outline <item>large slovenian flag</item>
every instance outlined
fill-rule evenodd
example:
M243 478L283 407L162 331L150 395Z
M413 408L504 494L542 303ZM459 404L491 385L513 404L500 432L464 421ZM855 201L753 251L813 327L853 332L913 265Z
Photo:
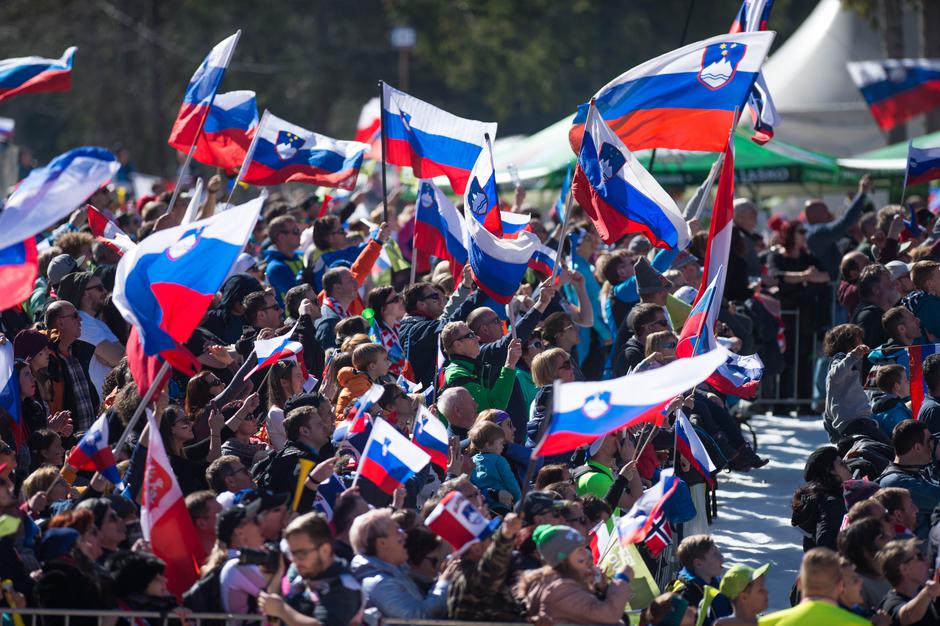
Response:
M91 204L87 205L87 216L91 232L96 238L100 242L121 256L133 248L136 244L129 236L112 221Z
M514 232L513 238L501 238L491 232L483 223L486 217L483 213L496 216L495 220L501 222L498 197L495 201L491 196L497 189L484 182L490 179L485 173L493 170L487 153L481 153L478 162L486 161L481 167L484 173L483 185L477 176L471 176L472 181L467 187L467 196L464 204L465 210L476 215L466 218L467 234L464 244L476 284L488 295L501 304L507 304L516 292L529 265L529 260L542 243L534 233L523 231ZM479 170L474 166L474 175Z
M633 544L645 541L653 526L662 514L665 503L677 489L681 479L671 475L662 475L659 481L643 493L630 510L618 520L617 525L621 541L626 544Z
M915 148L911 139L909 147L904 186L909 186L921 184L940 178L940 147Z
M628 71L601 88L594 97L602 117L632 151L657 148L718 152L724 149L735 112L744 105L776 34L765 31L722 35L688 45L648 61ZM569 140L574 151L579 152L589 107L585 104L580 106L569 132Z
M390 495L430 463L430 456L423 450L415 445L384 420L378 417L373 424L372 431L357 469L356 479L361 476L368 479L384 492Z
M767 143L774 136L774 128L779 125L780 119L762 73L759 73L748 99L747 105L755 131L752 140L761 145ZM762 31L767 30L770 15L775 0L743 0L742 4L729 32L733 33Z
M421 449L428 453L433 464L446 471L448 463L449 441L446 428L442 422L427 409L420 405L414 424L414 430L412 434L412 442Z
M385 138L385 161L389 164L412 167L417 178L431 178L442 175L447 177L455 193L464 194L471 172L483 148L484 136L488 134L491 139L496 136L497 124L476 121L458 117L410 95L383 84L382 112Z
M255 91L245 90L217 94L208 109L203 129L196 139L196 149L192 157L198 162L231 171L241 167L251 143L253 133L259 122ZM178 136L175 127L168 142L171 146L183 152L188 152L192 144L190 136Z
M173 355L178 345L186 342L202 319L215 294L229 273L231 267L247 242L264 202L263 196L203 220L155 232L122 258L117 267L113 300L123 317L139 331L143 352L150 357L159 354L176 366Z
M188 153L191 147L196 143L211 109L219 86L233 55L241 34L240 30L216 45L202 62L193 75L187 87L182 104L172 129L168 143L180 151Z
M859 89L879 127L886 131L916 116L930 111L940 106L940 59L883 59L877 60L847 63L847 68L854 82Z
M70 452L66 464L78 470L91 470L99 472L108 480L120 489L123 489L123 482L119 473L113 453L109 445L109 433L107 413L103 413L91 426L79 442Z
M680 409L676 413L676 421L675 426L677 451L687 459L692 467L701 474L710 488L714 486L713 474L717 469L689 420Z
M70 46L59 59L51 59L34 56L0 60L0 102L17 95L28 93L55 92L69 91L71 87L71 78L74 55L78 48Z
M27 434L22 418L20 386L18 379L18 374L15 369L13 342L9 339L0 345L0 407L9 415L12 420L11 428L14 440L14 446L18 449L25 443Z
M140 499L141 503L140 520L144 539L150 542L154 553L166 563L167 588L179 599L199 577L199 568L206 555L185 505L184 497L168 457L161 436L152 436L147 451L144 476ZM147 416L151 434L159 434L159 427L152 412L148 410Z
M464 218L447 196L440 191L434 183L428 180L422 180L419 185L413 248L449 262L453 276L458 277L468 259L468 254L464 243L467 238L466 224Z
M910 392L913 417L917 418L922 404L927 392L927 387L924 382L923 369L923 363L926 358L932 355L940 353L940 344L928 344L922 345L909 346L907 349L909 360L909 370Z
M357 142L335 140L290 123L265 111L257 128L255 141L247 157L249 161L242 175L242 182L265 186L293 182L299 182L351 190L355 185L367 145Z
M572 194L591 219L605 243L612 244L628 233L642 233L657 247L685 249L691 237L689 228L675 202L603 120L597 107L589 106L577 167L573 177Z
M567 452L616 430L638 423L663 419L661 409L666 402L702 382L725 361L728 351L719 347L712 351L694 358L677 360L662 367L606 381L563 383L553 393L553 417L546 433L532 453L537 456L550 456Z

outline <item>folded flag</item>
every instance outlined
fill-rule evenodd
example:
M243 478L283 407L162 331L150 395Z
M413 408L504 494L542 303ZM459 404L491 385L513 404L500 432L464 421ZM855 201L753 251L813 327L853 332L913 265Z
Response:
M940 178L940 147L917 148L913 146L913 141L909 141L909 146L904 186L911 186L925 183Z
M364 105L360 113L354 138L355 141L370 145L370 148L364 157L376 160L381 160L381 112L382 110L381 99L377 97L373 97Z
M451 545L458 555L463 553L468 547L485 539L494 533L500 525L500 518L487 520L460 491L451 491L440 501L427 518L425 523L428 528Z
M690 359L681 359L661 367L607 381L562 383L558 385L553 394L553 416L547 431L532 453L538 456L549 456L571 451L581 445L590 443L607 433L639 423L658 419L664 404L673 398L705 380L726 358L727 350L719 347L710 352Z
M446 195L442 193L434 183L429 180L422 180L419 185L413 245L415 249L449 262L452 275L459 281L459 276L468 259L468 254L464 243L467 237L466 223L463 216Z
M377 418L374 422L372 431L357 469L356 478L363 477L368 479L384 492L390 495L429 463L431 458L427 453L412 443L383 419Z
M747 104L754 128L753 142L763 145L773 137L775 127L779 125L780 119L768 89L762 73L759 73L748 99ZM730 33L763 31L767 29L769 18L775 0L743 0L742 5L730 29Z
M248 162L242 175L242 182L260 185L275 185L290 182L299 182L351 190L355 185L367 145L357 142L335 140L292 124L265 111L257 128L254 143L247 158Z
M193 157L198 162L230 171L239 168L243 163L259 120L255 91L241 90L217 94L208 107L204 125L201 133L195 139L196 148ZM177 135L177 130L184 131L185 127L174 127L169 140L171 146L182 152L188 152L192 144L192 138L187 131L183 136Z
M407 394L412 394L421 392L422 384L419 382L412 382L402 374L397 377L396 384Z
M442 175L447 177L455 193L464 194L470 174L483 148L484 137L487 133L491 139L496 136L497 124L481 122L458 117L410 95L383 84L382 114L384 122L385 144L385 161L389 164L412 167L416 178L431 178Z
M134 241L121 229L112 221L92 205L87 205L87 214L90 230L97 240L112 250L120 256L122 256L136 245Z
M254 373L271 365L282 359L296 357L303 352L303 345L298 341L291 339L291 332L287 334L267 339L257 339L254 344L254 353L257 359L257 363L249 373L245 375L244 379L248 380Z
M688 460L692 467L703 476L708 486L713 487L714 483L713 474L717 469L689 420L680 408L676 413L676 422L675 426L676 438L676 445L679 453Z
M206 555L185 504L182 492L160 436L153 436L147 449L143 483L140 494L140 522L144 539L150 542L154 554L166 563L167 588L179 599L199 578L199 564L203 562ZM148 409L147 416L151 433L158 434L160 430L152 412Z
M940 106L940 59L922 59L885 59L847 63L848 72L859 89L879 127L885 131L905 122L916 116L930 111Z
M102 413L85 433L80 441L71 451L65 463L77 470L90 470L97 471L118 488L123 490L123 482L119 473L113 453L109 445L109 429L107 417L107 413Z
M553 274L555 267L555 260L556 250L541 243L533 253L528 264L529 268L541 273L549 276Z
M656 148L718 152L724 149L735 112L744 105L775 36L773 32L764 31L721 35L687 45L641 64L616 78L598 91L594 97L601 116L632 151ZM579 152L589 106L580 105L569 134L569 141L575 153Z
M0 250L0 311L15 307L26 301L32 294L35 281L38 274L38 253L34 237L30 236L23 241L11 244Z
M644 492L629 511L617 521L619 534L623 543L630 544L645 542L656 520L662 516L663 508L667 500L671 497L678 487L680 479L670 475L665 475L655 484Z
M414 428L412 436L413 443L430 455L431 463L446 471L448 463L449 445L447 430L443 423L427 409L423 406L419 406L418 412L414 422Z
M241 34L240 30L216 45L202 62L193 75L187 87L182 104L172 128L168 144L187 154L192 146L196 143L211 109L219 86L233 55Z
M202 319L212 300L248 240L264 202L264 196L202 220L155 232L122 257L117 267L113 300L123 317L139 329L143 349L147 355L166 354L187 341Z
M59 59L52 59L35 56L14 58L0 60L0 102L18 95L28 93L57 92L69 91L71 87L71 78L74 54L78 49L70 46Z
M583 139L572 186L572 194L591 219L604 242L611 245L628 233L643 233L656 247L685 249L691 237L689 229L673 199L645 169L626 146L603 120L597 107L590 106L583 129Z
M13 342L9 339L4 343L0 345L0 406L12 419L11 429L13 433L15 447L19 449L25 442L27 434L22 419L22 409L19 380L15 365Z
M926 396L928 387L926 385L924 380L923 363L926 358L934 354L940 353L940 344L927 344L925 345L916 345L907 347L907 354L909 361L909 369L910 393L912 408L912 414L916 420L918 416L923 402Z
M54 224L77 208L93 193L108 182L121 166L112 153L102 148L94 147L80 147L58 156L45 166L34 169L18 185L6 202L0 215L0 249L22 242Z

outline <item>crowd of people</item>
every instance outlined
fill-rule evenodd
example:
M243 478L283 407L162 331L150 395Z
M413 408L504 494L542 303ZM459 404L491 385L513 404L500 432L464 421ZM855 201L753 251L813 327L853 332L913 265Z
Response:
M940 355L922 364L926 398L913 416L908 348L940 338L940 224L922 203L875 208L868 177L839 217L817 199L796 219L771 218L763 229L758 207L748 199L737 200L718 341L740 353L761 356L766 397L795 399L802 414L817 415L832 443L808 458L804 486L793 496L793 524L806 550L790 609L767 616L769 567L727 566L708 530L707 477L674 450L671 421L680 408L687 414L719 471L756 472L767 463L742 433L739 399L700 384L667 404L663 429L636 427L607 434L572 453L540 458L531 454L551 420L554 382L603 380L664 366L676 358L677 340L700 285L708 235L696 222L688 250L656 250L639 234L607 247L576 204L564 235L557 215L530 206L520 187L509 210L530 215L530 230L560 254L557 277L529 271L509 308L492 301L476 284L470 268L449 267L414 246L415 205L397 191L384 207L371 191L355 194L320 215L321 203L270 195L249 242L186 347L202 365L195 377L174 370L152 405L157 431L140 420L116 455L122 490L102 475L69 467L66 455L102 413L114 446L142 401L125 354L130 328L111 301L121 251L90 233L84 208L43 238L34 293L21 306L0 313L1 342L12 343L17 394L0 419L0 569L7 603L18 607L265 615L291 625L370 623L384 619L620 624L634 608L633 622L679 626L767 624L940 624L933 565L940 542L940 475L934 474L940 425ZM140 507L148 445L162 440L203 551L199 578L183 595L174 595L165 565L141 534ZM375 384L383 393L366 411L410 437L424 408L446 427L449 439L446 469L430 464L391 494L356 471L368 434L351 428ZM635 560L604 569L594 541L666 474L678 476L690 506L665 510L676 544L662 556L641 542ZM166 192L119 204L107 186L88 198L136 242L179 223L191 198ZM303 346L302 352L255 372L255 341L288 335ZM670 584L640 607L633 606L640 569ZM198 210L201 218L218 211L222 180L214 177Z

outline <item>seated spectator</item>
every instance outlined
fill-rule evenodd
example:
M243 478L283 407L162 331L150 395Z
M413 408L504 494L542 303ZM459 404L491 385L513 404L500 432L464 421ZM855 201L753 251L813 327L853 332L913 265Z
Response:
M222 505L217 502L215 492L208 490L204 490L188 494L185 499L185 504L196 531L205 554L210 555L216 542L216 528L217 516L222 510ZM209 479L210 485L213 480Z
M461 386L467 389L476 402L478 411L492 408L506 410L515 384L515 366L521 356L521 342L517 340L510 343L506 352L505 361L493 384L483 378L483 373L479 370L476 360L481 354L480 339L465 322L450 322L441 331L441 344L450 361L444 369L444 387L452 387Z
M392 518L390 509L373 509L355 519L350 532L350 539L356 555L351 564L353 574L361 584L367 607L376 607L385 618L406 619L430 619L445 617L449 580L442 576L427 595L421 593L414 581L408 576L406 566L408 556L405 546L405 534Z
M921 327L920 322L906 306L896 306L887 310L882 317L882 325L889 338L886 342L880 345L867 355L867 360L873 365L899 364L909 368L907 346L925 342L921 337Z
M43 534L35 554L42 564L42 569L35 584L34 599L38 608L65 609L106 610L114 606L108 597L104 579L99 574L93 561L81 547L81 533L76 529L65 527L52 527ZM70 624L97 624L98 620L94 618L77 619L72 617ZM64 621L45 619L44 623L64 623Z
M864 617L870 617L873 613L865 604L863 593L863 582L852 562L840 554L839 558L841 563L842 583L842 590L838 599L839 606L857 615Z
M675 334L669 331L658 331L649 334L646 339L644 353L645 357L632 371L638 372L657 368L675 360L676 356L675 351L677 345L678 339Z
M892 435L892 443L895 450L895 458L876 481L883 487L900 487L908 490L918 511L916 527L913 529L917 537L923 539L927 537L930 523L930 513L940 499L940 484L932 477L930 469L935 459L935 444L925 423L921 421L905 420L896 426Z
M896 284L889 270L880 264L872 264L862 269L858 282L860 303L851 316L851 323L858 325L863 331L863 343L872 346L878 346L885 342L888 338L881 322L882 317L886 311L896 304L900 297Z
M550 620L555 623L586 624L603 624L620 623L627 603L634 594L630 584L634 571L626 564L617 572L607 588L604 599L600 599L595 593L594 567L590 551L586 548L586 540L580 533L568 526L546 524L537 527L532 536L545 567L523 573L517 585L517 595L524 599L528 616L533 621Z
M681 626L692 626L696 624L697 613L696 608L692 606L677 593L665 593L653 599L652 603L642 611L639 620L640 626L656 626L660 625Z
M259 487L268 489L283 488L296 485L301 471L300 459L305 459L318 463L324 459L320 452L330 444L330 432L317 409L311 406L301 406L289 412L284 422L287 442L283 449L274 453L265 471L264 464L259 463L255 469L256 473L254 477ZM317 486L311 475L307 477L306 488L302 494L298 510L310 510L316 495Z
M270 370L267 374L267 415L264 426L268 443L276 451L280 451L286 445L288 437L285 432L284 419L284 407L288 399L303 391L305 380L300 366L295 360L280 360L270 366Z
M227 507L232 505L236 493L245 489L253 489L255 484L249 471L239 458L233 455L223 455L210 463L206 470L206 480L210 489L216 493L217 499L222 506Z
M933 569L928 562L921 548L920 541L913 539L891 541L880 552L877 558L892 589L884 595L879 607L890 615L894 623L903 626L936 624L940 623L940 604L937 599L940 594L940 585L931 574Z
M719 592L720 581L723 570L724 556L709 535L693 535L682 540L677 549L677 555L682 566L677 579L670 586L669 590L678 594L692 606L697 607L700 615L704 615L703 626L711 626L715 620L732 614L733 608L729 599Z
M916 291L910 294L904 303L920 321L924 335L929 342L940 341L940 263L930 260L915 262L910 273Z
M576 469L573 474L578 496L592 495L605 500L612 507L620 507L624 511L628 510L641 495L643 489L641 479L634 465L624 460L634 458L635 452L632 438L621 431L611 433L599 438L592 443L588 451L589 457L584 465Z
M881 393L873 396L871 402L871 410L873 418L877 421L883 433L889 437L898 423L913 417L911 410L905 404L905 399L910 396L910 385L906 369L901 364L879 366L874 374L876 386Z
M626 318L626 324L632 332L632 336L628 339L621 350L613 359L614 376L621 376L631 371L639 365L644 358L647 337L653 333L663 331L671 332L666 316L665 309L657 304L649 303L640 303L632 308Z
M178 608L178 603L167 587L164 562L148 552L134 552L124 551L113 554L108 560L107 568L114 582L112 589L118 609L135 612L153 612L166 613ZM148 620L135 620L135 623L149 624Z
M506 513L521 497L521 491L516 478L513 474L508 461L502 456L506 443L505 433L501 427L490 421L479 421L469 432L470 441L476 453L472 457L474 468L470 476L471 482L479 488L486 498L490 509L498 513Z
M756 626L758 622L758 615L767 609L769 605L769 596L765 584L765 575L770 565L764 565L757 568L737 564L729 568L722 578L719 591L732 602L733 612L731 616L716 620L715 626Z
M933 354L927 357L923 364L923 380L926 394L916 419L926 425L931 434L940 434L940 355Z
M348 409L375 384L379 383L388 374L391 363L386 348L372 342L357 346L352 352L353 367L345 367L338 372L337 381L341 388L336 404L336 416L338 422L346 419Z
M838 602L843 589L842 566L837 554L826 548L815 548L805 553L800 567L798 583L802 599L796 606L761 617L758 621L760 626L797 626L813 624L838 624L846 626L861 626L870 625L869 621L838 606Z

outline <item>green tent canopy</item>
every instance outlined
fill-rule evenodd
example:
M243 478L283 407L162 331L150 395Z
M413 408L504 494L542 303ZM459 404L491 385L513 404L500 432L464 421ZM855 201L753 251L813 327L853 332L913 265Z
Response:
M903 141L856 155L852 157L837 160L840 166L852 170L860 170L890 174L903 175L907 168L908 141ZM916 147L927 147L940 146L940 131L918 137L913 140Z

